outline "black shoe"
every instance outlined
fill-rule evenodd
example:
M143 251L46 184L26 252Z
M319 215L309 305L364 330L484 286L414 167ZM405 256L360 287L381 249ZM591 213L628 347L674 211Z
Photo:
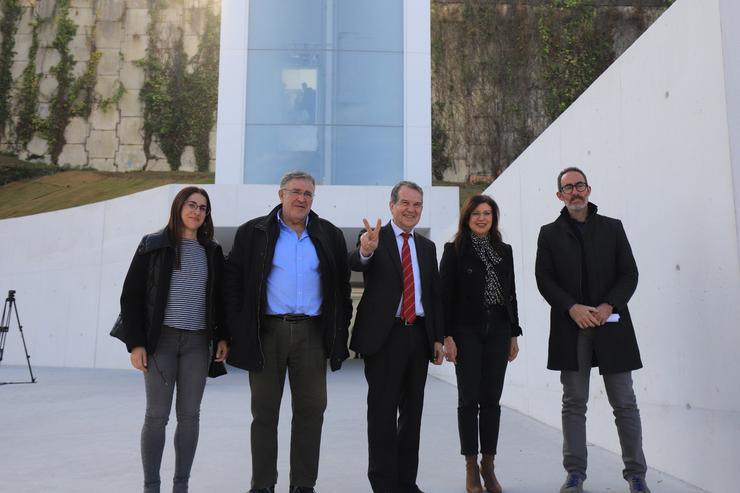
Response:
M289 488L289 493L316 493L315 488L311 487L292 486L292 484Z
M254 488L250 489L248 493L274 493L274 485L273 487L265 488Z

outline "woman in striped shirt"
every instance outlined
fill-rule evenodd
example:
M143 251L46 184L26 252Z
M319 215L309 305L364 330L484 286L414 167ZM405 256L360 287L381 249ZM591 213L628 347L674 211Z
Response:
M180 191L173 200L168 225L162 230L145 236L137 249L125 280L121 297L121 315L132 365L143 372L146 391L146 413L141 435L141 449L144 474L144 493L160 492L160 467L165 441L165 431L176 386L177 427L175 433L175 468L173 493L188 492L188 482L198 440L200 405L213 352L215 362L224 362L228 352L228 335L223 324L220 305L223 262L222 248L213 240L214 230L211 215L211 206L207 191L192 185Z

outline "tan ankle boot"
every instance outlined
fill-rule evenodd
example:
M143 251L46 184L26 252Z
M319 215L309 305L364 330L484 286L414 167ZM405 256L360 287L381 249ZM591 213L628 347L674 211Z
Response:
M483 492L480 476L480 471L477 462L477 455L468 455L466 458L466 493L481 493Z
M502 493L502 488L496 477L494 470L494 456L489 454L483 454L480 466L480 471L486 491L493 493Z

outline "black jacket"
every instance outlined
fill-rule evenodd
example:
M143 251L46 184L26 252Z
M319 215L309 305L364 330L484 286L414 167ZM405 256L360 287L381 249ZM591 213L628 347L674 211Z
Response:
M125 279L120 300L126 347L129 351L138 346L144 346L148 354L154 354L160 334L169 292L171 277L174 264L175 250L166 232L163 230L143 237L134 256ZM206 292L206 328L212 331L213 340L228 340L228 332L223 322L223 314L220 303L223 268L223 255L221 247L217 242L212 241L205 247L208 264L208 276Z
M442 297L445 316L445 335L454 337L457 329L462 326L482 328L486 323L484 295L485 287L485 265L473 249L469 241L464 241L459 253L456 249L454 243L446 243L440 266L440 274L442 285ZM497 267L511 329L511 336L520 336L522 332L519 322L513 263L513 256L511 246L503 243L501 251L503 261Z
M641 368L642 364L636 338L627 303L636 289L638 278L638 270L622 224L619 220L597 214L597 207L589 202L589 214L583 234L583 250L570 221L567 209L563 208L557 220L542 227L539 235L535 271L537 283L540 293L551 306L548 363L547 368L555 370L577 370L577 338L580 330L568 314L569 307L577 303L584 304L587 299L596 305L605 302L614 306L614 313L620 314L620 321L589 329L594 331L594 366L598 366L602 374L624 372ZM587 278L583 280L581 273L584 266ZM588 294L583 289L584 285L588 285Z
M381 228L378 247L367 264L363 264L359 257L359 247L350 254L349 260L352 270L363 272L365 290L359 304L354 324L352 340L350 346L353 350L364 355L373 355L382 348L395 322L396 314L403 292L402 267L396 239L392 227L389 223ZM435 244L417 232L413 234L420 272L421 290L421 297L425 315L425 328L427 335L429 359L434 359L434 342L443 342L443 317L441 309L439 278Z
M251 371L263 369L264 361L260 335L264 320L266 304L266 282L270 273L279 230L277 215L282 206L278 205L268 215L252 219L238 228L232 249L226 263L224 290L225 311L232 338L228 364ZM349 355L347 347L348 327L352 312L351 292L347 262L347 249L342 231L328 221L321 219L312 210L308 217L307 231L319 258L322 292L321 321L324 333L324 345L332 370L338 370Z

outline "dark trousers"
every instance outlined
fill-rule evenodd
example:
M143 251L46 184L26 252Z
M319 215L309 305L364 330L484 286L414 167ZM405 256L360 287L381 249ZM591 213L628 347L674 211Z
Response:
M251 487L255 489L270 488L277 483L278 429L279 414L286 373L289 379L292 403L292 414L290 464L290 485L313 488L317 479L323 417L327 402L326 377L326 357L324 348L322 327L318 319L291 322L267 317L261 337L265 361L263 370L249 372L252 417L251 435L252 475Z
M499 403L503 388L511 342L511 330L505 308L493 308L484 327L459 327L454 338L458 349L457 363L455 368L458 386L458 425L462 455L477 455L479 451L478 446L478 439L480 435L480 453L496 455L501 411Z
M165 441L165 429L169 418L175 387L177 388L176 405L177 425L174 438L175 454L175 467L173 493L184 493L188 491L188 484L199 435L199 413L210 361L208 332L177 329L163 326L155 353L148 356L148 370L144 375L146 391L146 412L141 434L141 451L144 474L144 492L149 493L158 493L160 489L160 469Z
M375 493L414 491L417 476L421 418L423 409L424 391L429 361L427 336L422 321L413 326L405 326L399 323L394 325L388 338L378 353L365 357L365 375L368 383L367 412L369 456L368 478Z

